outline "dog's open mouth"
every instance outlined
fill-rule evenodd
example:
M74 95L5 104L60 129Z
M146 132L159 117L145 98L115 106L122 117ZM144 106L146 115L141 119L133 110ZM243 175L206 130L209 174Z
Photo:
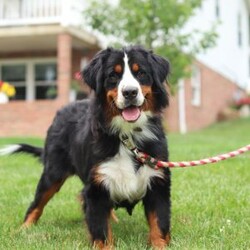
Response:
M135 106L130 106L122 110L122 116L125 121L129 122L133 122L137 121L141 114L141 111L139 107Z

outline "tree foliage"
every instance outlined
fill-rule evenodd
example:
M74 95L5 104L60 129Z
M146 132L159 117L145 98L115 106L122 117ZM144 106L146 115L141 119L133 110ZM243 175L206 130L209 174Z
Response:
M196 54L215 45L216 35L213 27L210 31L203 32L196 30L185 32L185 25L190 18L194 15L196 9L200 7L202 0L119 0L117 4L112 4L107 0L100 1L96 0L92 0L91 3L84 13L86 21L93 29L98 31L107 36L112 36L113 40L115 39L113 46L129 44L139 44L154 50L157 53L169 59L172 66L170 81L175 86L179 79L187 77L190 75L188 68Z

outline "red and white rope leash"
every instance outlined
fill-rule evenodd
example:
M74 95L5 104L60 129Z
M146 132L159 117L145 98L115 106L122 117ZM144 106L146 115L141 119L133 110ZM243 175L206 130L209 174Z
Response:
M194 166L203 165L211 163L214 163L234 157L244 153L248 151L250 151L250 144L246 146L241 148L237 150L224 154L219 155L214 157L198 160L192 161L172 162L166 162L158 160L146 154L139 151L138 150L137 155L136 157L139 161L148 165L154 168L154 169L165 168L170 167L168 168L181 167L189 167Z
M192 161L172 162L167 162L158 160L147 154L139 151L135 146L131 138L125 137L121 139L124 145L133 152L137 160L144 164L148 165L149 166L154 169L165 168L170 167L168 168L181 167L187 167L203 165L211 163L214 163L234 157L244 153L248 151L250 151L250 144L231 152L212 157L199 160Z

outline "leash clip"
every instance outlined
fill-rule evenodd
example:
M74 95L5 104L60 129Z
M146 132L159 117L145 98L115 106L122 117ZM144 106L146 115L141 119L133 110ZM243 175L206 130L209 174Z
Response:
M128 135L122 134L121 136L120 134L120 139L125 146L127 148L132 151L136 154L138 153L135 153L136 149L136 147L132 139L132 137L131 139Z
M120 139L124 146L132 152L137 160L143 164L144 164L150 167L151 168L155 169L157 166L157 160L152 157L148 155L147 155L143 157L140 154L140 153L137 148L131 136L124 134L120 134Z
M142 163L150 167L151 168L155 169L156 167L157 169L157 160L152 157L148 155L146 156L148 157L144 158L144 163Z

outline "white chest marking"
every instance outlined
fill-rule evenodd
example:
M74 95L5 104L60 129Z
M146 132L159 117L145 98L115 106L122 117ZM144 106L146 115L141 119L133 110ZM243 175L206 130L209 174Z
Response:
M148 186L150 189L150 179L153 177L158 177L163 178L163 172L160 170L154 170L147 166L140 167L138 171L135 171L131 153L121 145L118 154L113 158L108 161L101 164L98 169L98 173L101 177L101 181L104 185L109 191L112 200L116 202L127 200L131 202L136 201L142 198L146 193Z

